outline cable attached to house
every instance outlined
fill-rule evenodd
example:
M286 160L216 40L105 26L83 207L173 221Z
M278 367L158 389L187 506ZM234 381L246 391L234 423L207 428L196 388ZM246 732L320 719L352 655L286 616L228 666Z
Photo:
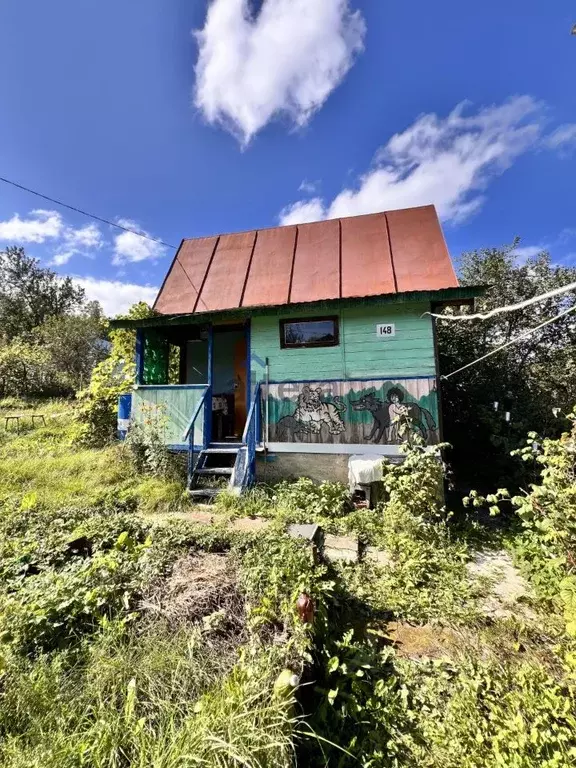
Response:
M484 320L498 314L515 311L572 290L576 290L576 282L571 283L538 296L526 300L514 305L510 305L494 309L486 313L482 313L461 315L451 315L437 314L430 312L424 312L422 316L427 315L443 320L454 321L480 319Z
M50 202L120 230L130 233L172 249L176 250L178 247L167 243L162 240L142 232L119 224L93 214L31 189L11 180L0 176L0 181Z
M547 320L535 327L521 334L515 338L502 345L496 349L491 351L479 358L446 375L442 375L440 379L447 379L456 374L480 362L504 349L522 339L525 338L536 331L557 320L571 312L576 311L576 304L560 313L554 317Z

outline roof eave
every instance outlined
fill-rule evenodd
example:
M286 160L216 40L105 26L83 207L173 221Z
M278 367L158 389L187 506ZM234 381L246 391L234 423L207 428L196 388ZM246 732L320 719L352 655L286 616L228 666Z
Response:
M417 291L361 297L350 297L310 302L273 305L264 305L180 314L158 314L150 318L136 319L118 318L110 321L110 327L114 329L129 329L197 324L212 322L219 319L228 320L233 317L243 318L275 312L298 310L332 309L344 302L354 302L364 305L370 305L427 301L434 304L471 305L474 299L484 295L486 286L462 286L429 291Z

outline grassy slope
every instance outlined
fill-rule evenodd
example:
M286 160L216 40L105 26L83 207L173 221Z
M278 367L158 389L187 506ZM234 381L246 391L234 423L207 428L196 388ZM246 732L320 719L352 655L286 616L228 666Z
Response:
M35 503L50 509L73 505L93 506L107 499L133 500L141 512L170 512L185 506L181 483L136 475L121 444L98 449L84 448L74 440L73 405L64 401L52 401L29 404L10 400L0 402L0 502L11 498L20 500L28 495L27 504ZM12 423L6 431L4 416L11 413L23 413L21 434L17 433ZM44 414L47 426L31 427L31 414Z
M326 575L324 595L317 621L314 678L319 685L302 689L315 728L328 742L307 741L301 749L299 765L351 767L360 763L327 742L343 745L372 768L483 768L492 764L510 768L563 768L576 764L573 676L553 647L562 641L556 617L538 610L533 620L485 620L477 613L477 597L465 582L464 562L469 553L466 539L457 540L445 526L417 527L401 507L383 523L368 513L345 517L345 531L371 535L397 557L394 570L363 566L339 566ZM273 680L286 659L265 634L240 652L202 624L179 631L154 623L142 626L114 622L81 639L78 648L29 659L0 647L0 762L8 768L59 768L141 766L180 768L196 765L257 768L290 768L294 763L291 711L272 695ZM92 451L74 444L70 404L54 402L34 409L47 415L47 426L16 435L6 432L0 418L0 507L46 510L47 526L63 507L105 505L119 500L142 512L172 511L183 506L181 485L135 474L121 445ZM293 608L294 595L306 586L306 571L273 536L264 549L247 552L244 579L251 584L250 603L259 607L253 619L271 629ZM240 505L239 514L264 513L283 522L324 516L336 506L307 485L271 499L263 490L223 504ZM405 634L415 624L413 641L422 644L421 625L427 638L419 659L409 654L409 646L391 647L389 608ZM165 558L188 544L191 529L176 525L154 543ZM49 597L41 594L32 605L32 621ZM7 403L8 411L23 410L22 404ZM325 519L337 532L342 521Z

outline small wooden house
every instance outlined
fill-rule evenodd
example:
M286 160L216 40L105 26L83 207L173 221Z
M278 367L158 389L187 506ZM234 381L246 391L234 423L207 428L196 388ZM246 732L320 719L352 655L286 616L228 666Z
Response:
M182 240L155 302L156 316L142 321L116 321L116 326L137 328L137 378L132 395L132 419L139 420L152 408L164 413L166 445L190 453L191 485L218 469L235 487L244 487L258 477L270 481L281 477L306 475L319 479L346 479L350 454L397 455L403 436L399 426L404 418L430 444L439 441L441 425L434 321L428 313L445 304L469 304L481 289L459 287L435 209L423 207L268 229Z

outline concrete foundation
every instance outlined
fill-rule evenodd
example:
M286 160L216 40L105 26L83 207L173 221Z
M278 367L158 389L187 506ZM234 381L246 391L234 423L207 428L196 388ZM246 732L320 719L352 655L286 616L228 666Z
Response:
M327 481L348 484L348 465L349 455L344 454L281 453L276 454L270 454L266 457L262 454L257 454L256 467L256 481L271 484L284 480L295 480L301 477L308 477L317 482Z

